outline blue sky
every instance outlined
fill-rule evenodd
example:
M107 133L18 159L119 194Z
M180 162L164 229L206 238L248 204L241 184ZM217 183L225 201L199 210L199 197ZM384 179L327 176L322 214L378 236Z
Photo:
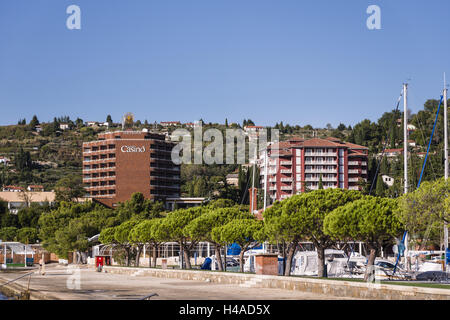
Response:
M353 125L365 118L375 121L385 112L394 109L403 82L410 82L410 106L413 112L420 110L427 98L439 98L443 85L443 71L450 77L450 26L449 22L450 0L421 1L353 0L338 1L268 0L46 0L40 1L2 0L0 4L0 125L17 123L18 119L26 118L28 122L35 113L41 121L50 121L56 116L68 115L74 119L104 121L109 113L115 122L126 112L133 112L137 119L153 122L177 120L187 123L202 118L208 122L238 122L249 118L261 125L272 125L276 122L323 127L328 123L337 126L340 122ZM380 5L382 30L368 30L366 26L366 8L371 4ZM66 9L71 3L81 7L81 30L67 30L66 25Z

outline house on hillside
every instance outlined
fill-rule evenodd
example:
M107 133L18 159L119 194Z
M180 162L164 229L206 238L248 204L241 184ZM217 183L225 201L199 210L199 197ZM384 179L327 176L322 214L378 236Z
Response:
M0 193L0 200L7 202L9 211L14 214L17 214L20 209L30 206L32 203L36 203L42 205L46 203L53 205L55 202L55 192L9 192L5 191Z
M17 186L7 185L9 186L3 186L2 191L5 192L23 192L24 190L24 188Z
M10 159L2 156L0 156L0 164L2 164L6 166L10 161Z
M28 191L35 192L42 192L44 191L44 187L41 185L29 185L27 188Z

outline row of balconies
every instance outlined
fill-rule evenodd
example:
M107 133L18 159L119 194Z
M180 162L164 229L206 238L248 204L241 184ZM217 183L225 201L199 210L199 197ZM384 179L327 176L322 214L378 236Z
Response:
M348 165L354 166L358 165L359 167L359 165L363 166L367 166L367 162L363 161L350 161L349 160Z
M115 147L110 149L109 148L100 150L98 150L92 151L94 150L84 151L83 149L83 156L84 154L88 155L103 154L108 151L109 152L115 151L116 149Z
M347 173L352 174L367 174L367 170L360 170L352 169L347 171L349 172Z
M337 163L337 161L318 160L308 160L310 161L305 161L305 164L308 165L336 165Z
M117 178L116 177L114 174L113 176L109 176L93 177L83 177L83 181L93 181L91 182L106 180L113 179Z
M305 157L308 156L322 156L320 157L329 156L336 157L337 155L337 153L335 152L305 152Z
M176 180L180 180L180 176L163 176L155 175L151 175L150 178L153 179L151 178L163 179Z
M85 186L85 189L92 190L111 190L116 188L115 184L113 185L107 185L91 186Z
M109 158L95 159L83 160L83 163L106 163L110 161L114 161L117 159L114 157Z
M157 188L164 188L179 189L180 187L180 185L178 184L170 185L166 185L156 184L158 185L151 184L150 187Z
M322 181L325 182L329 181L332 182L337 181L337 177L322 177ZM305 180L308 181L320 181L320 177L306 177Z
M305 173L337 173L337 169L307 169L306 168Z
M106 167L92 168L86 169L84 168L82 169L83 173L96 172L98 171L99 172L109 171L114 170L116 169L115 165L114 167Z

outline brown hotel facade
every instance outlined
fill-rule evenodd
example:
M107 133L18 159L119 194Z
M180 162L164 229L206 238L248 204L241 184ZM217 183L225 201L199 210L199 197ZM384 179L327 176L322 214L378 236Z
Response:
M338 188L354 190L361 190L360 181L367 181L368 173L368 148L359 145L343 142L335 138L330 137L325 139L315 138L306 140L297 138L273 144L267 148L268 157L267 180L268 185L267 192L272 201L284 199L307 190L318 190L320 178L324 189L331 188ZM260 155L259 161L261 177L261 185L264 186L265 178L266 149Z
M173 163L171 159L171 153L174 143L165 140L165 135L155 133L135 131L117 131L98 134L98 140L83 143L83 182L85 186L87 197L91 197L97 201L111 207L115 207L118 202L123 202L130 199L131 195L136 192L141 192L146 199L162 200L180 196L180 166Z

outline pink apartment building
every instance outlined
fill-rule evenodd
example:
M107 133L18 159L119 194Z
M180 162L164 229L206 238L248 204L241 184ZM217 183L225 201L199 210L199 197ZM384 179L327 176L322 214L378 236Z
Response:
M268 159L267 180L268 185L267 192L272 201L281 200L309 189L314 190L319 189L319 181L322 177L323 188L340 188L354 190L360 190L360 180L367 181L368 171L367 167L368 161L368 148L363 146L340 141L336 138L329 137L324 139L316 138L306 140L299 138L293 138L289 140L269 145L267 149L260 152L259 163L261 175L261 184L264 188L265 176L265 162L266 151L269 155Z

